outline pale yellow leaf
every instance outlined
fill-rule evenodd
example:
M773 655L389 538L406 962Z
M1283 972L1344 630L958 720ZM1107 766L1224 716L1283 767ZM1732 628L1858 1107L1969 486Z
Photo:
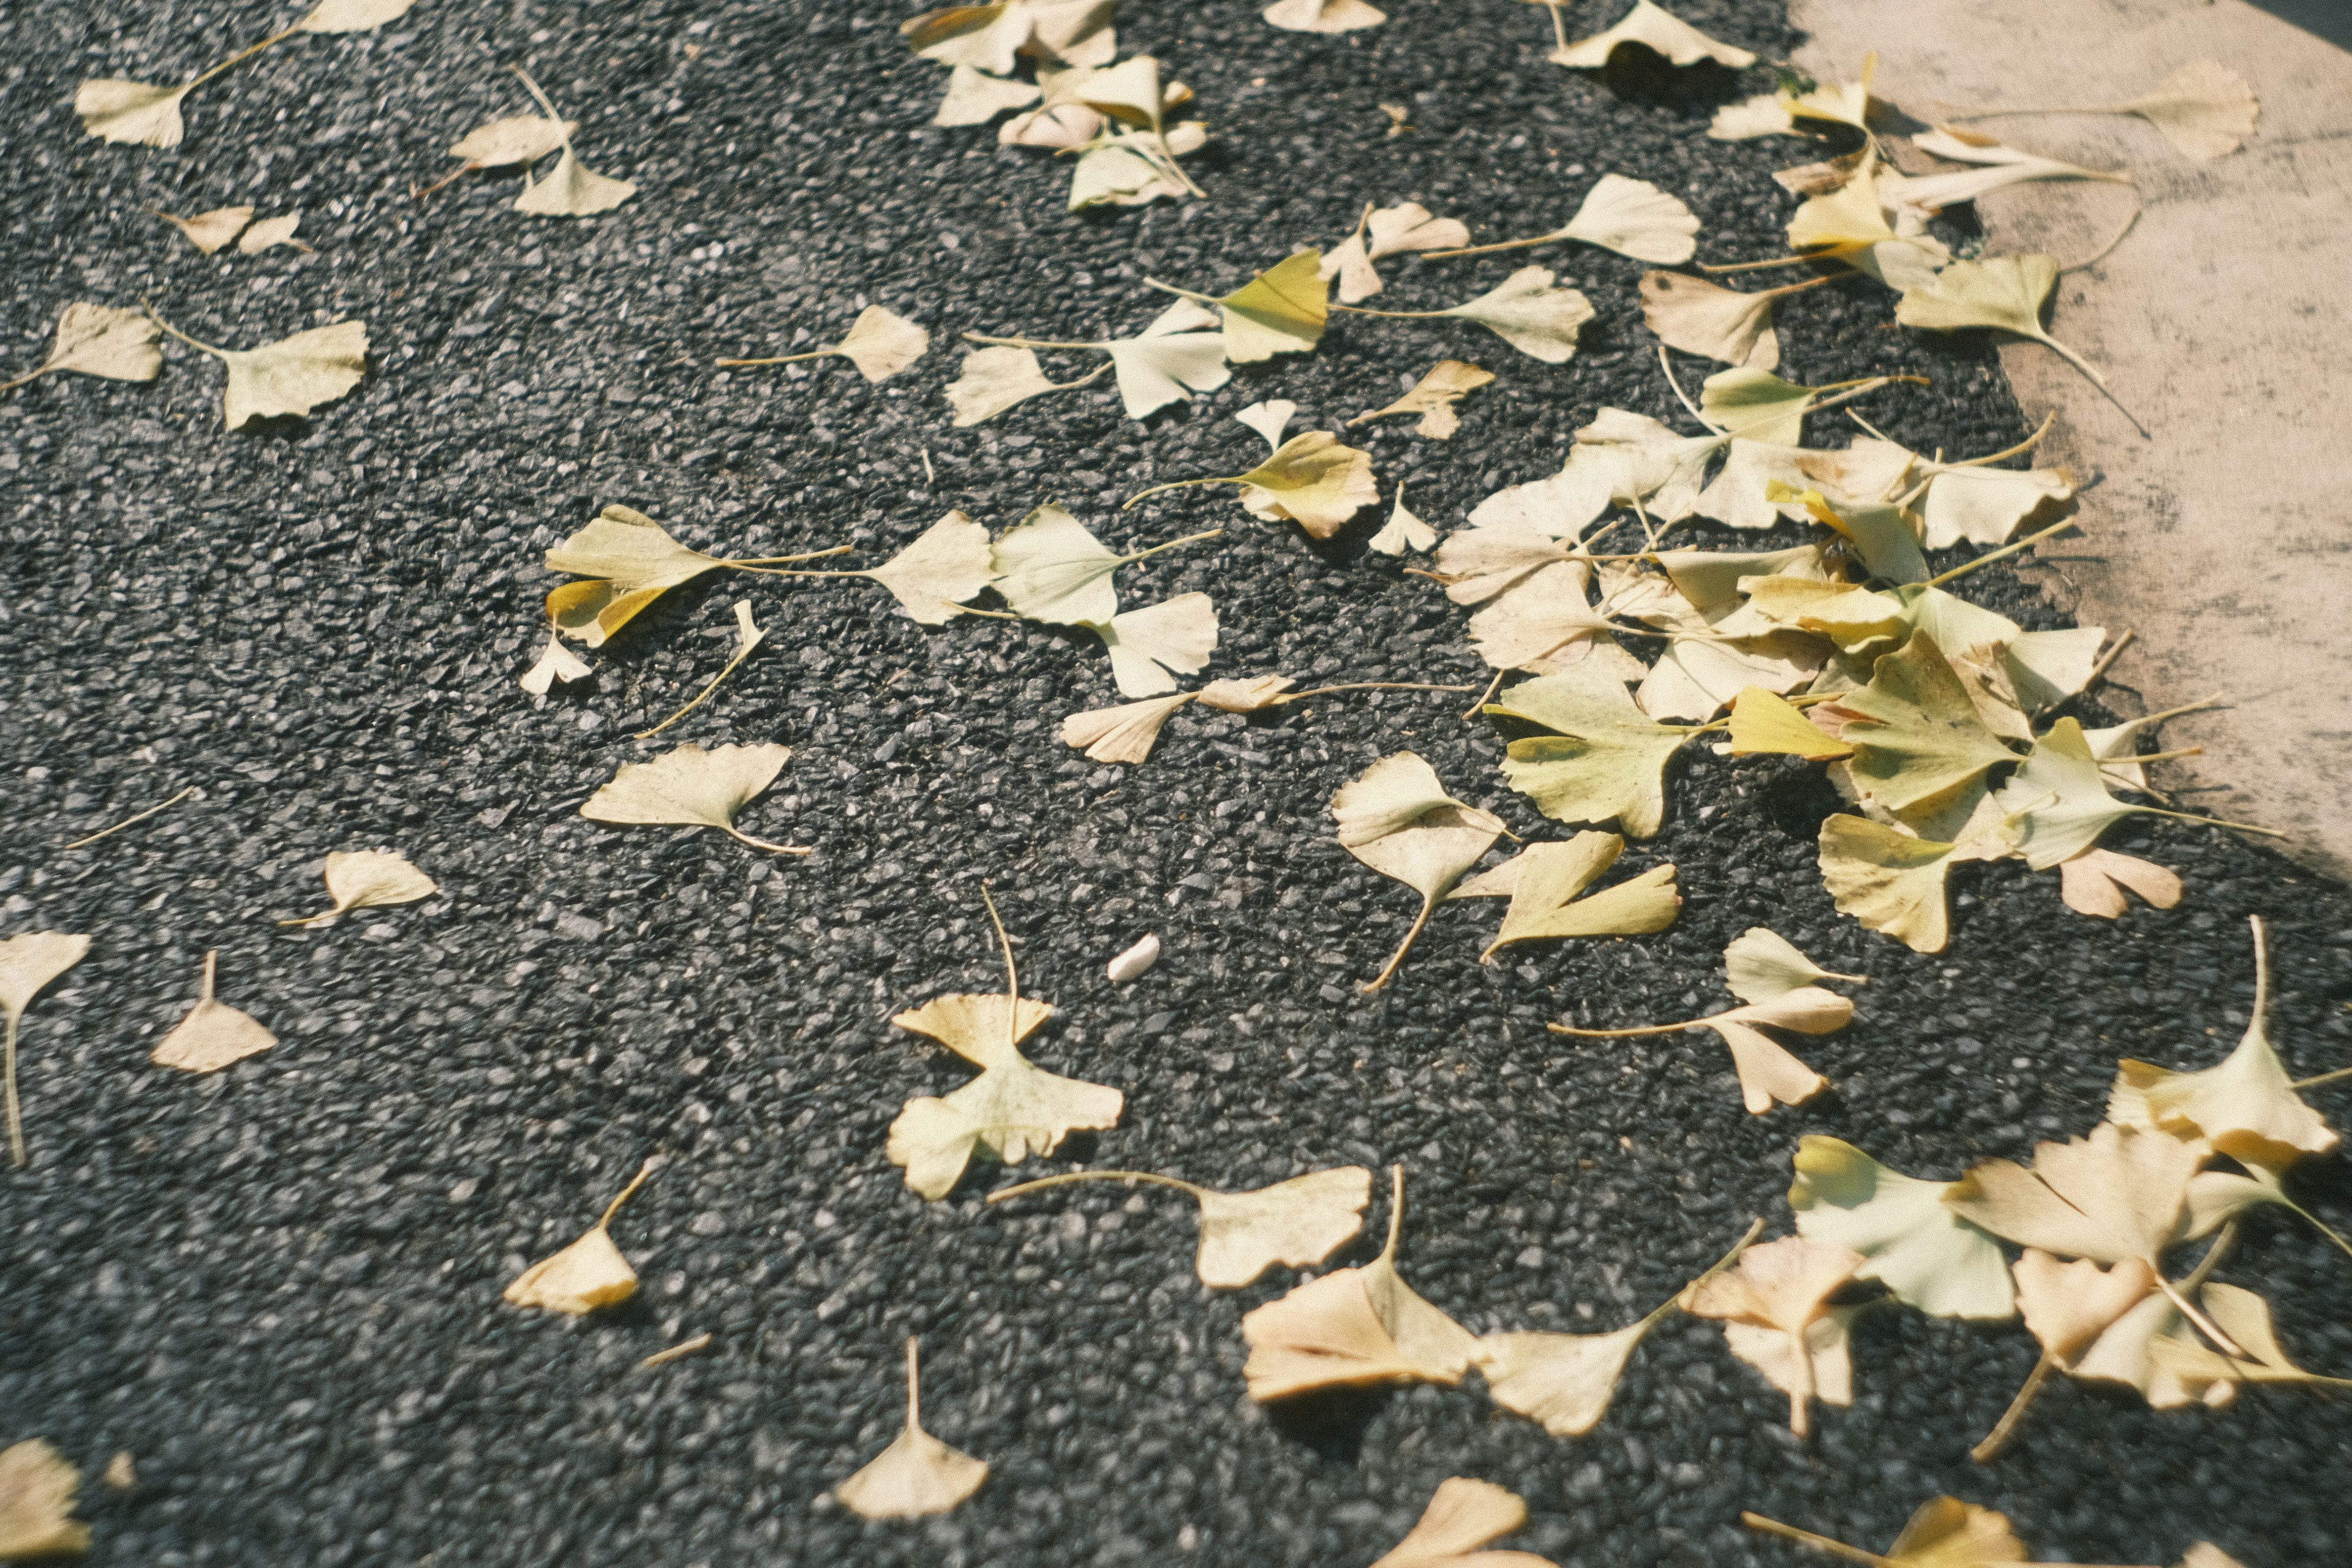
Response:
M1376 26L1388 19L1387 14L1364 0L1277 0L1262 12L1263 20L1275 27L1296 32L1336 34Z
M206 952L200 1000L191 1013L155 1047L151 1058L155 1064L199 1074L215 1072L255 1054L273 1048L278 1037L251 1016L215 1000L215 953Z
M520 115L488 121L472 131L448 149L448 154L485 167L500 167L532 163L558 150L577 129L577 121L559 121L537 115Z
M583 817L611 824L712 826L751 847L787 853L811 852L751 837L736 828L733 821L743 806L768 788L792 754L789 748L774 743L725 745L709 751L690 742L646 763L625 763L579 808Z
M332 907L320 914L284 921L278 923L309 926L328 926L352 909L392 906L421 900L438 892L438 885L401 855L389 849L329 853L322 870Z
M1549 58L1552 62L1574 68L1604 68L1617 47L1630 43L1649 49L1676 67L1687 67L1707 59L1736 71L1755 64L1756 57L1749 51L1710 38L1650 0L1636 0L1633 7L1613 26L1554 50Z
M592 1227L572 1244L529 1268L506 1289L503 1299L512 1305L578 1316L625 1301L635 1293L638 1281L634 1268L610 1238L609 1226L616 1213L639 1189L657 1167L657 1161L649 1158Z
M251 219L256 209L248 205L215 209L184 218L160 212L153 214L177 228L203 254L211 255L231 243Z
M193 83L171 89L118 79L83 80L77 91L73 105L88 133L110 142L164 148L177 146L184 136L180 103Z
M1132 699L1153 696L1174 689L1174 674L1196 674L1214 655L1220 630L1213 602L1206 594L1192 593L1112 617L1106 623L1087 626L1103 640L1111 659L1115 680L1121 693Z
M334 34L374 29L404 16L418 0L323 0L298 24L300 30L308 33Z
M312 248L292 237L300 222L300 215L296 214L257 221L247 229L238 242L238 252L247 255L256 255L281 245L307 253Z
M1147 760L1166 721L1176 710L1195 700L1197 693L1181 692L1069 715L1063 721L1059 734L1066 744L1083 751L1087 759L1100 763L1139 763Z
M35 1438L18 1442L0 1450L0 1561L13 1562L85 1552L92 1541L89 1527L71 1517L81 1474L46 1440Z
M877 1457L834 1489L835 1500L861 1517L869 1520L917 1518L950 1511L971 1497L985 1480L990 1468L986 1462L951 1447L921 1428L917 1339L907 1342L908 1414L900 1435Z
M1399 415L1420 415L1419 434L1436 439L1449 439L1460 426L1454 405L1466 394L1496 379L1483 368L1463 362L1444 359L1423 375L1415 385L1396 401L1381 409L1362 414L1349 422L1350 427L1376 419Z
M603 176L586 168L567 143L553 172L534 183L526 178L525 187L512 204L515 210L536 216L577 217L594 215L617 207L634 196L638 187L632 182Z
M1492 1482L1454 1476L1441 1483L1416 1525L1398 1545L1372 1564L1370 1568L1555 1568L1551 1561L1528 1552L1484 1550L1491 1542L1523 1527L1528 1514L1520 1497Z

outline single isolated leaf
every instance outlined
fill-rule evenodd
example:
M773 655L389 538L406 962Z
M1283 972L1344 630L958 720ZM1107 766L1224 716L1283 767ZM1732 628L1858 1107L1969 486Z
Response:
M923 1097L908 1100L888 1130L887 1158L905 1170L908 1187L929 1201L941 1200L955 1187L975 1153L985 1153L1007 1166L1053 1152L1070 1132L1115 1127L1124 1108L1120 1090L1049 1073L1009 1046L975 1078L944 1098Z
M1927 839L1867 818L1842 814L1824 818L1818 838L1818 863L1837 910L1923 953L1940 952L1948 942L1949 923L1945 884L1959 847L1955 843Z
M2042 326L2042 312L2053 289L2059 270L2057 261L2044 254L1954 261L1931 280L1905 289L1895 316L1903 325L1944 331L1989 327L2008 331L2047 344L2104 389L2105 378L2075 352L2051 336Z
M789 571L786 575L863 577L882 584L917 623L931 626L942 625L966 611L963 605L994 583L994 555L986 530L960 510L950 510L879 567L860 571Z
M212 255L231 243L251 220L256 209L249 205L217 208L185 218L151 209L147 209L179 230L202 254Z
M960 428L980 424L1035 395L1088 385L1112 366L1108 363L1069 383L1055 383L1045 374L1034 352L1026 348L999 345L979 348L965 357L959 378L948 386L945 393L955 412L953 426Z
M353 909L402 905L428 898L439 891L437 885L399 853L388 850L365 850L354 852L331 852L324 858L323 876L333 907L319 914L279 921L278 924L320 927L330 925Z
M731 367L774 365L835 356L849 359L867 382L877 384L889 379L917 361L929 350L929 331L878 305L864 309L839 343L799 353L762 358L721 359L716 364Z
M1419 1382L1457 1385L1477 1352L1477 1340L1403 1283L1394 1266L1402 1215L1403 1175L1400 1165L1392 1168L1393 1192L1389 1237L1381 1255L1370 1265L1336 1270L1244 1315L1240 1327L1251 1352L1244 1368L1249 1396L1261 1404L1328 1389Z
M1477 255L1571 239L1660 265L1675 265L1688 261L1695 253L1698 221L1684 203L1652 184L1605 173L1587 194L1578 211L1565 226L1539 236L1435 253L1444 257Z
M224 397L224 428L236 430L254 419L309 415L316 405L338 399L358 385L364 374L369 341L365 324L352 320L302 331L249 351L225 350L195 341L158 318L158 324L173 337L224 362L227 374Z
M637 1275L610 1237L609 1226L621 1206L638 1191L657 1167L658 1161L649 1158L590 1229L568 1246L529 1268L506 1289L504 1300L513 1305L579 1316L627 1300L637 1289Z
M1047 624L1102 626L1118 615L1118 600L1112 576L1118 567L1142 556L1119 556L1106 549L1075 517L1050 503L1041 507L993 543L992 558L996 590L1014 614Z
M535 696L546 696L556 683L572 683L590 678L593 668L565 647L561 634L551 628L548 643L539 658L518 680L523 690Z
M1778 368L1780 346L1773 322L1774 305L1780 298L1818 286L1814 281L1753 292L1743 292L1685 274L1654 270L1644 273L1640 287L1644 319L1652 332L1670 348L1765 373Z
M1364 989L1378 990L1393 976L1437 905L1506 831L1499 818L1451 798L1430 764L1416 753L1402 751L1380 760L1336 793L1331 804L1341 847L1375 871L1404 883L1423 895L1423 907L1389 963Z
M1962 1219L1940 1201L1952 1184L1921 1180L1893 1172L1851 1144L1832 1137L1810 1135L1801 1138L1794 1158L1795 1179L1788 1194L1799 1234L1809 1240L1848 1247L1864 1258L1855 1277L1880 1279L1905 1304L1937 1316L1990 1321L2009 1318L2016 1311L2010 1274L2001 1248L1990 1235Z
M155 1064L199 1074L215 1072L247 1057L271 1049L278 1042L274 1034L249 1015L215 1000L215 952L206 952L201 995L194 1010L158 1044L151 1056Z
M1327 280L1337 278L1339 301L1351 305L1382 291L1384 283L1373 263L1386 256L1418 251L1431 251L1467 246L1470 237L1466 226L1458 220L1437 218L1419 204L1409 202L1377 210L1368 204L1354 233L1324 257L1320 272Z
M1367 542L1370 551L1390 555L1401 555L1408 552L1426 552L1437 547L1438 536L1434 529L1407 508L1404 500L1403 485L1400 483L1390 518Z
M1208 595L1195 592L1113 616L1108 623L1087 626L1103 639L1111 658L1115 679L1121 693L1132 699L1155 696L1175 689L1174 674L1196 674L1214 654L1220 630L1213 603Z
M322 0L297 26L305 33L330 34L371 30L403 17L418 0Z
M1808 1337L1809 1328L1828 1311L1827 1300L1852 1279L1866 1260L1849 1247L1789 1237L1746 1249L1734 1268L1701 1281L1685 1295L1682 1306L1689 1313L1777 1332L1786 1339L1791 1432L1801 1438L1810 1434L1810 1406L1817 1387L1813 1350Z
M1064 720L1059 732L1064 743L1082 751L1093 762L1139 764L1147 760L1167 720L1179 709L1196 699L1198 693L1180 692L1107 708L1073 713Z
M497 119L475 129L448 149L448 154L481 167L494 168L535 163L562 147L577 127L577 121L559 121L534 114Z
M292 237L299 224L299 215L296 214L259 221L252 225L238 241L239 253L247 255L256 255L282 245L310 254L312 247Z
M44 1439L21 1441L0 1450L0 1561L13 1562L86 1552L91 1542L90 1527L71 1518L81 1473Z
M1664 770L1693 731L1651 722L1613 673L1580 665L1562 674L1548 675L1507 689L1485 710L1492 716L1516 719L1556 732L1511 742L1503 768L1507 781L1554 820L1601 824L1615 821L1633 838L1652 837L1663 825L1664 807Z
M11 390L51 372L68 371L116 380L152 381L160 371L163 358L154 345L159 330L154 321L142 312L80 302L69 304L61 316L48 357L30 373L0 384L0 393Z
M791 755L790 748L773 743L725 745L709 751L690 742L646 763L625 763L579 808L583 817L609 824L713 826L750 847L783 853L806 854L812 850L771 843L742 833L733 824L741 808L769 787Z
M1474 364L1448 359L1441 361L1420 379L1404 395L1385 407L1360 415L1349 422L1350 427L1379 418L1402 415L1419 415L1418 434L1435 439L1449 439L1460 426L1454 405L1470 392L1496 379L1492 374Z
M185 134L180 102L195 82L176 87L162 87L119 79L85 79L78 88L73 106L89 134L113 142L164 148L178 146Z
M1297 32L1336 34L1376 26L1387 21L1387 14L1364 0L1277 0L1262 11L1262 19L1274 27Z
M28 1162L22 1132L16 1078L16 1046L20 1018L35 996L52 981L79 962L88 952L91 942L86 935L46 931L24 933L0 942L0 1014L5 1014L5 1095L12 1163L20 1169Z
M2135 1258L2160 1270L2162 1254L2186 1232L2188 1184L2206 1156L2201 1149L2164 1133L2100 1124L2087 1136L2065 1143L2040 1142L2032 1170L2002 1159L1974 1165L1941 1199L1962 1218L2020 1246L2111 1264Z
M1584 936L1648 934L1672 926L1683 901L1674 884L1675 868L1670 864L1654 867L1634 879L1587 897L1580 896L1621 857L1625 841L1616 834L1585 831L1566 842L1531 844L1510 860L1457 886L1452 899L1507 895L1510 900L1498 934L1480 957L1488 963L1504 946L1521 942Z
M1486 327L1517 350L1546 363L1561 363L1573 356L1580 327L1595 314L1588 299L1574 288L1554 288L1554 274L1541 267L1530 267L1515 271L1504 283L1486 294L1444 310L1410 314L1434 317L1455 317Z
M1273 1267L1315 1268L1360 1231L1362 1212L1370 1201L1371 1173L1361 1166L1349 1166L1312 1172L1259 1189L1229 1194L1156 1173L1121 1171L1079 1171L1047 1177L991 1194L989 1204L1076 1182L1104 1180L1158 1184L1186 1193L1200 1205L1200 1238L1196 1267L1201 1281L1213 1289L1237 1289L1252 1283Z
M1484 1550L1491 1542L1519 1530L1527 1521L1524 1500L1496 1483L1455 1476L1442 1482L1412 1531L1370 1568L1556 1568L1551 1561L1528 1552Z
M989 1475L989 1464L949 1446L922 1429L920 1417L918 1339L909 1337L906 1347L907 1411L903 1431L882 1453L834 1489L835 1500L862 1518L870 1520L914 1518L950 1512L975 1493Z
M1707 59L1737 71L1755 64L1756 57L1750 52L1708 37L1650 0L1636 0L1633 8L1612 27L1554 50L1549 58L1552 62L1573 68L1605 69L1617 47L1630 44L1645 47L1676 67L1688 67Z
M1244 474L1173 481L1142 490L1126 501L1129 509L1150 496L1175 489L1207 484L1235 484L1243 487L1241 499L1246 510L1268 521L1296 521L1313 537L1325 540L1336 534L1362 508L1379 499L1369 453L1342 445L1331 432L1304 432L1282 443L1264 463Z
M535 216L584 217L611 210L627 202L638 190L633 182L604 176L587 168L567 143L553 172L534 183L526 175L525 187L512 204L513 209Z

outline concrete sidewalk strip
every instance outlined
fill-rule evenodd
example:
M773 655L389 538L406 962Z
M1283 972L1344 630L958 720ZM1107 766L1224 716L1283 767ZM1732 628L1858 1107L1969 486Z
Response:
M2083 532L2040 546L2039 580L2077 622L2138 633L2109 679L2154 712L2227 693L2233 704L2171 731L2167 747L2202 743L2207 754L2179 763L2181 801L2218 816L2288 829L2290 853L2339 876L2352 867L2352 502L2340 478L2352 446L2352 400L2341 395L2352 317L2352 55L2242 0L1797 0L1791 18L1811 35L1797 60L1822 79L1850 80L1866 52L1878 53L1877 95L1920 121L1979 108L2112 103L2142 93L2188 61L2214 59L2250 79L2263 108L2256 132L2241 151L2209 163L2189 161L2145 121L2119 116L2017 115L1969 122L2026 151L2133 174L2142 211L2133 233L2096 267L2061 278L2052 329L2106 374L2114 402L2038 344L2005 344L2000 357L2030 424L2053 409L2062 416L2041 458L2071 466L2089 485L2077 515ZM1979 201L1988 254L2049 253L2065 263L2095 254L2131 213L2132 188L2042 183L2011 186Z

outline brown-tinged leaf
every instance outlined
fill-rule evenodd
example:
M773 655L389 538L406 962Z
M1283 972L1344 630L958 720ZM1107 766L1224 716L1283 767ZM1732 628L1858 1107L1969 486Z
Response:
M609 1237L609 1226L621 1206L638 1191L657 1167L658 1160L649 1158L592 1227L572 1243L526 1269L505 1289L504 1300L513 1305L579 1316L627 1300L637 1290L637 1274Z
M907 1415L901 1434L877 1457L834 1489L835 1499L852 1511L868 1520L915 1518L950 1512L975 1493L989 1475L989 1464L941 1442L923 1429L920 1419L918 1339L908 1338L906 1350Z
M1970 1169L1942 1199L1964 1218L2021 1247L2034 1247L2063 1258L2085 1258L2110 1264L2135 1258L2160 1270L2162 1253L2182 1237L2188 1221L2188 1184L2206 1156L2201 1149L2164 1133L2101 1124L2087 1136L2063 1143L2039 1142L2032 1170L2005 1160L1987 1161Z
M2026 1325L2047 1353L2063 1366L2069 1365L2115 1322L2157 1289L2155 1270L2137 1258L2126 1258L2106 1268L2085 1258L2063 1263L2048 1252L2029 1246L2013 1267L2016 1300Z
M215 952L206 952L200 999L193 1011L157 1045L151 1057L155 1064L197 1074L215 1072L247 1057L273 1048L278 1042L275 1035L248 1014L215 1000Z

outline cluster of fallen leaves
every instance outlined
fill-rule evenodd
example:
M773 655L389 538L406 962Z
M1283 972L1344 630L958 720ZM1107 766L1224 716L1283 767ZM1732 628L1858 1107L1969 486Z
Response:
M49 374L69 372L123 381L152 381L159 374L163 361L155 342L163 332L223 363L226 374L223 403L224 427L234 431L257 419L308 415L314 407L346 395L362 379L369 343L363 322L341 321L247 350L221 349L189 337L153 313L79 301L68 306L60 319L48 357L31 370L0 384L0 393L15 389Z

